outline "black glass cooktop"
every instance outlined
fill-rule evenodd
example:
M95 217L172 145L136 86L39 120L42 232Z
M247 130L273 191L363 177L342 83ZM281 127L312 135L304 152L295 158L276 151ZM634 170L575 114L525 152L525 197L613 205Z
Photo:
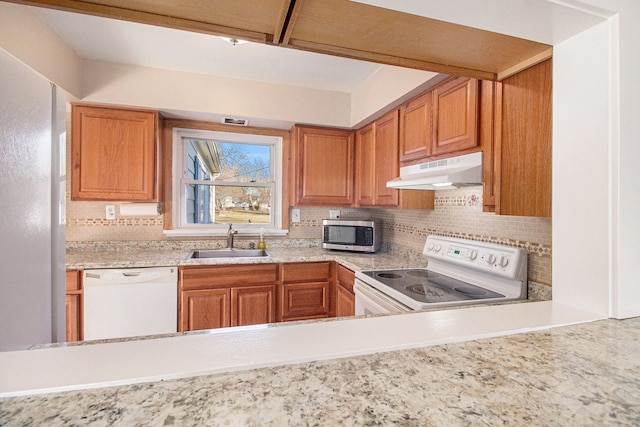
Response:
M389 287L417 301L428 303L433 303L498 298L505 298L502 294L440 274L423 269L400 269L398 270L379 270L363 271L364 274Z

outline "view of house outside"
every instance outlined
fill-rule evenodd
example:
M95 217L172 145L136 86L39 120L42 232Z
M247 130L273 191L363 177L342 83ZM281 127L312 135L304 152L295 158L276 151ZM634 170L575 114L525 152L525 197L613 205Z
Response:
M273 183L271 168L271 159L272 147L268 145L190 139L188 144L187 153L187 163L188 179L193 181L186 184L187 222L193 224L223 224L227 223L242 224L256 223L268 225L271 221L271 206Z

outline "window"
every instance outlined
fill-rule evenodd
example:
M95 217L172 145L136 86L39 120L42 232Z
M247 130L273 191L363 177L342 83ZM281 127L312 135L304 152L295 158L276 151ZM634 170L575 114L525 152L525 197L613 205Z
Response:
M281 179L282 137L213 131L174 129L173 136L173 230L167 234L204 235L225 234L230 223L242 233L257 234L262 227L273 233L281 228Z

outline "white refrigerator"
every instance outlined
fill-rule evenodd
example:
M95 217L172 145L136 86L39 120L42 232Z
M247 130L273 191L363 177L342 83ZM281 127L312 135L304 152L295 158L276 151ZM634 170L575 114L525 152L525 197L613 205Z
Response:
M65 155L65 104L64 93L0 48L0 149L0 351L27 349L34 345L65 340L65 246L64 237Z

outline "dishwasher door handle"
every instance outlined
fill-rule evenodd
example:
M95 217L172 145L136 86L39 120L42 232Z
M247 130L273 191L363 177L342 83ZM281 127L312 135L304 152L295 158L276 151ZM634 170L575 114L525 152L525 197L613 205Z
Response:
M135 277L139 276L141 272L140 271L137 271L133 272L122 272L123 276L128 277Z

